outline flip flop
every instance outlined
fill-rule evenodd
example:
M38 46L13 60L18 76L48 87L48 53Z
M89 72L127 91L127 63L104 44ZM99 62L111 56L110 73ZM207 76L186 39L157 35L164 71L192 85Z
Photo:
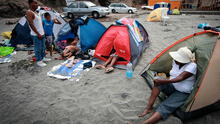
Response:
M114 71L114 68L112 67L107 67L105 71L105 73L109 73Z

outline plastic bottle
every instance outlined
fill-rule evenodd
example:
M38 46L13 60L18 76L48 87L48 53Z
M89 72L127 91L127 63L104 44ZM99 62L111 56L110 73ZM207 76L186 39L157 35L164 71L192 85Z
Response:
M132 79L133 75L132 63L129 62L127 65L126 76L128 79Z

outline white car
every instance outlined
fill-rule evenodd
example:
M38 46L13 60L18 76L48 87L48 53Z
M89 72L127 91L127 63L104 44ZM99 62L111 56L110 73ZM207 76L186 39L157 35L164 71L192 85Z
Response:
M111 3L109 6L110 11L113 13L130 13L131 14L137 12L137 9L133 7L130 7L123 3Z
M63 8L64 14L68 16L66 17L73 18L75 16L93 16L95 18L103 17L110 14L110 12L108 8L106 7L97 6L93 3L89 1L74 1L76 2L72 2L69 6Z

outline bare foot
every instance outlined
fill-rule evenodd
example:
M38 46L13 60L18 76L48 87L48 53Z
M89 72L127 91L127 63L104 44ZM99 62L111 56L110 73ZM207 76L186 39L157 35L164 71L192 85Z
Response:
M153 111L152 107L151 109L145 109L143 113L139 114L138 117L143 117L148 114L152 112Z
M114 68L112 67L108 67L105 69L105 73L109 73L114 71Z
M105 66L100 64L98 65L96 65L95 68L98 69L105 69Z

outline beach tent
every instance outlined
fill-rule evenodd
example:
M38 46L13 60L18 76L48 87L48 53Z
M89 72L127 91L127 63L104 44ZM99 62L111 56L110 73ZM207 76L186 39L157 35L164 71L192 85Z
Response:
M194 85L194 88L192 92L185 103L181 108L182 111L187 112L192 112L203 108L211 105L219 101L220 99L220 68L219 70L220 64L220 55L219 57L220 49L220 40L218 39L220 35L220 33L214 31L209 30L197 33L196 33L186 37L176 42L170 46L165 49L154 58L153 59L147 66L141 74L147 82L148 86L152 88L153 84L153 80L155 75L155 73L164 73L168 74L171 69L172 65L172 59L169 55L169 52L178 50L180 47L184 47L187 46L191 51L195 53L197 66L197 70L196 81Z
M81 50L85 52L86 51L89 49L95 49L96 46L100 38L105 31L106 29L106 27L99 22L94 19L86 17L82 17L80 18L76 18L75 20L69 21L71 22L67 24L62 28L61 29L59 33L58 32L58 37L57 41L62 40L60 39L65 40L69 38L75 37L75 35L78 35L80 42L79 46L81 47Z
M31 38L30 32L30 28L26 18L25 16L23 17L22 17L16 25L15 27L12 31L12 37L10 41L10 43L12 47L16 47L17 44L21 44L32 45L33 43L32 39ZM55 24L54 25L53 31L54 33L55 38L57 37L57 33L58 33L61 27L63 27L63 24L64 26L66 22L65 21L60 15L60 14L53 10L46 7L41 7L43 8L39 8L38 11L41 15L43 18L44 14L44 13L48 12L51 15L52 19L56 18L62 23L61 25Z
M14 29L12 31L10 42L10 43L12 47L16 47L18 45L16 44L21 44L32 45L33 43L32 38L31 40L30 30L28 22L27 22L25 17L22 17L16 25Z
M162 17L162 12L163 8L158 8L154 10L148 15L146 20L152 22L154 22L161 21Z
M125 65L129 62L131 62L134 68L143 52L148 45L146 44L149 42L148 38L148 34L143 26L136 20L124 18L121 19L117 21L116 20L116 25L111 25L102 36L100 39L98 44L95 50L95 52L94 56L100 60L104 61L108 60L107 59L110 55L113 49L117 52L115 53L121 58L116 62L116 66L117 64L119 68L121 68L125 69Z

